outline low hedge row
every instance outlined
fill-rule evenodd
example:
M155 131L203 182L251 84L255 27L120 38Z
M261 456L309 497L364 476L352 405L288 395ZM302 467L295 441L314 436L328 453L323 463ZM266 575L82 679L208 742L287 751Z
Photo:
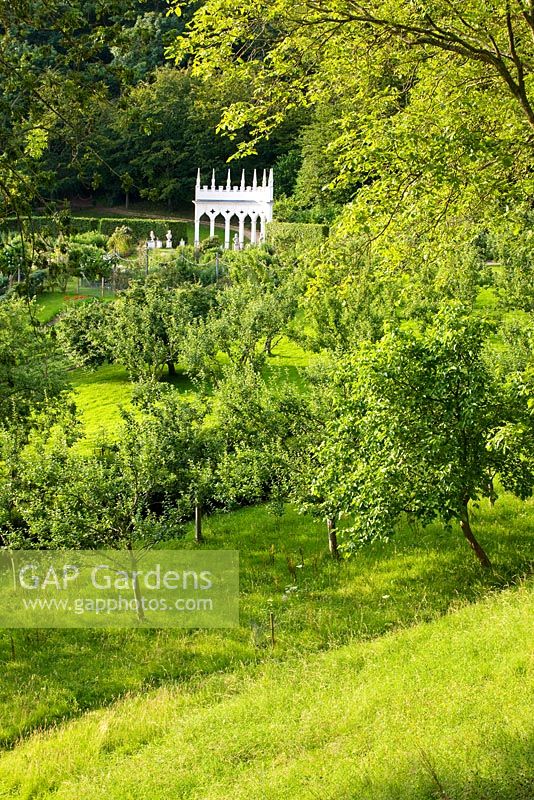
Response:
M57 236L61 229L65 234L84 233L90 231L99 232L107 236L111 235L116 228L124 225L129 227L132 231L135 239L140 242L145 240L149 237L150 231L154 231L155 236L165 241L166 231L171 230L173 237L173 241L175 245L183 238L187 243L187 223L174 220L137 218L87 217L79 217L75 216L67 217L60 223L51 216L33 216L29 222L30 229L36 232L45 232L52 236ZM7 224L12 230L15 226L15 219L7 220Z
M322 244L329 231L328 226L312 223L295 223L273 221L267 224L267 229L266 234L267 242L276 247L287 249L300 246L306 248L316 247Z

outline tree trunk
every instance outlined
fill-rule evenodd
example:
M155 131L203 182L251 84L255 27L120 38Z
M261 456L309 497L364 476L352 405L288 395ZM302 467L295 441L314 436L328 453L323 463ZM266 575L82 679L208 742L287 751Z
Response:
M329 549L330 553L334 559L339 559L339 552L337 538L335 519L329 518L327 520L328 539Z
M144 622L145 618L143 603L143 599L141 594L137 572L137 562L131 545L128 545L128 549L130 554L130 562L132 569L132 584L133 592L137 607L137 616L140 622Z
M172 360L168 360L167 362L168 372L169 377L172 377L176 375L176 369L173 361Z
M198 544L204 541L202 533L202 508L198 501L195 505L195 540Z
M480 563L485 568L491 568L491 563L487 555L473 534L470 524L468 506L468 500L466 499L463 503L462 516L460 520L460 525L463 533L474 552Z
M129 193L127 190L125 193L125 207L128 211L129 207Z

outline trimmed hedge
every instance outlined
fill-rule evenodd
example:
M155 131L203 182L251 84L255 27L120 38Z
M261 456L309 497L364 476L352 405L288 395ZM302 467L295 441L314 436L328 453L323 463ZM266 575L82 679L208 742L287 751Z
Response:
M98 231L99 227L99 218L72 217L64 218L60 227L59 221L49 216L39 216L37 215L23 221L28 224L28 229L36 233L42 232L54 237L59 234L60 228L67 232L78 233L82 233L90 231ZM17 221L12 218L6 220L4 224L13 230L16 226Z
M287 249L299 247L307 248L316 247L322 244L324 240L328 235L329 227L321 224L307 223L296 223L272 221L267 224L266 234L267 242L275 247L279 247L283 249Z
M183 222L173 220L136 218L100 218L100 222L99 231L109 237L114 231L116 227L127 226L132 230L134 238L139 242L147 240L151 231L153 231L156 237L165 242L166 233L170 229L173 236L173 244L176 246L182 237L187 243L187 224Z
M132 230L134 238L138 241L146 241L152 229L157 237L165 241L166 232L170 229L173 235L173 242L176 246L182 237L187 243L187 223L174 220L137 218L83 217L71 216L66 219L67 225L61 226L65 233L72 233L99 232L109 237L114 232L115 228L125 225ZM30 227L33 231L46 233L51 236L56 237L60 231L58 221L49 216L33 216L30 221ZM5 224L16 223L15 219L8 219Z

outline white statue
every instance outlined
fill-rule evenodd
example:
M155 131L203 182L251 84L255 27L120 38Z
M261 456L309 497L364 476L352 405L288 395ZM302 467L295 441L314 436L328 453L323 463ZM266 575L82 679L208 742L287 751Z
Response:
M168 230L166 234L166 248L168 249L172 249L172 234L171 230Z
M180 239L179 246L181 247L185 247L185 241L182 237L182 239Z
M233 249L236 250L240 250L240 248L239 235L236 233L233 238Z
M149 239L147 243L148 248L153 249L156 247L156 243L154 231L150 231Z

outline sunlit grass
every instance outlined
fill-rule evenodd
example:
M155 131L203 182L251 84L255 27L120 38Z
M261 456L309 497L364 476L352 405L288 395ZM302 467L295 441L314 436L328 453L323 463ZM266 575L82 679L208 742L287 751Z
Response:
M421 531L405 525L391 542L371 544L350 560L336 565L327 554L325 524L289 511L279 518L260 506L205 518L206 547L240 550L240 627L229 631L141 631L135 630L83 631L71 630L25 631L3 632L0 641L3 678L0 684L0 738L7 743L35 727L106 704L120 694L176 681L187 684L220 671L233 671L242 665L301 656L426 622L520 580L530 568L533 555L534 501L523 504L506 495L491 509L485 504L477 513L473 526L496 566L489 574L482 571L458 529L449 532L437 524ZM164 547L195 547L189 526L185 539L167 543ZM274 613L276 645L271 649L269 614Z
M238 668L233 675L216 675L188 686L169 686L125 699L106 710L95 712L47 734L36 735L0 760L0 782L9 797L66 800L167 800L171 797L186 800L329 798L339 800L428 800L445 797L466 800L531 800L533 787L534 667L530 646L534 632L534 591L524 588L493 597L435 621L368 642L358 642L303 660L269 661L252 669Z
M74 388L76 402L84 429L84 437L87 443L92 445L103 440L116 437L121 421L120 407L130 408L133 386L125 369L119 365L103 365L95 370L77 369L70 372L70 380ZM301 380L299 371L310 364L314 357L290 340L283 338L273 351L273 357L269 359L265 371L266 378L273 383L288 381L298 384ZM174 387L185 395L193 394L195 386L184 376L179 374L172 381Z
M106 290L102 293L101 289L90 288L84 287L80 288L77 284L76 280L70 280L65 292L45 292L37 296L35 301L36 305L36 319L42 323L51 323L60 313L63 309L68 307L74 303L84 302L85 298L97 298L108 302L114 298L110 292Z
M134 386L128 377L126 370L119 365L104 365L93 371L79 369L73 371L69 377L74 389L76 403L83 428L85 440L93 445L98 442L116 438L122 421L120 412L121 408L127 409L131 407L131 399Z

